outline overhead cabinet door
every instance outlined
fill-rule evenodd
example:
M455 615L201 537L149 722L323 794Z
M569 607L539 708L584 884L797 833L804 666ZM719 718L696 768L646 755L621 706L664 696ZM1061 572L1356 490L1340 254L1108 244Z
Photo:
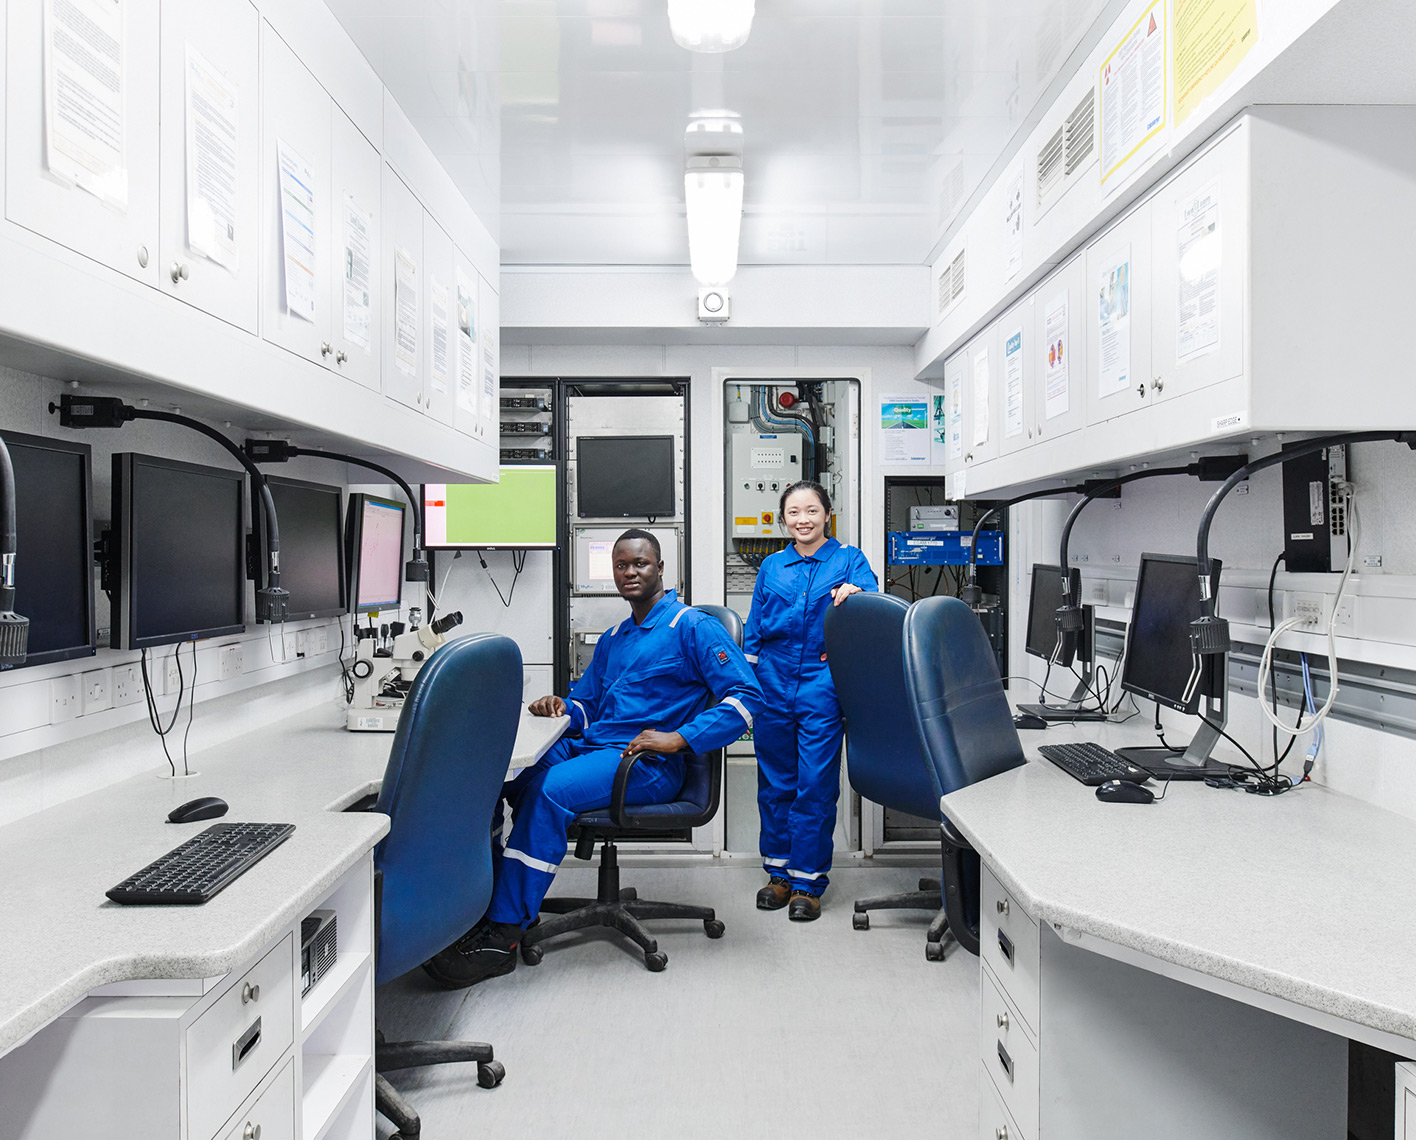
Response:
M455 316L455 266L452 240L431 215L423 211L423 252L426 265L425 286L422 307L422 341L427 362L425 395L426 411L438 421L450 425L454 423L455 403L453 386L455 382L452 333Z
M423 409L427 354L423 346L422 313L425 272L423 253L423 209L417 198L392 168L385 164L383 169L384 258L383 275L384 324L382 376L385 394L412 408Z
M1151 204L1146 201L1089 247L1086 254L1088 366L1087 423L1095 424L1148 407L1151 402Z
M1033 315L1035 336L1029 355L1033 364L1034 412L1028 426L1033 441L1055 439L1085 426L1087 419L1088 346L1087 325L1087 256L1078 255L1036 290Z
M327 248L335 252L328 260L331 295L331 330L329 339L334 348L333 359L335 371L369 389L380 390L382 291L383 274L381 161L378 153L337 105L332 108L332 182L334 198L330 212L330 232Z

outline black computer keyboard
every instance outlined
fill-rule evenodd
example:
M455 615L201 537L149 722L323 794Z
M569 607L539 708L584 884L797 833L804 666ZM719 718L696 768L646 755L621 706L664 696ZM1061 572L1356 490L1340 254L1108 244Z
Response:
M1039 754L1087 786L1096 786L1111 780L1120 780L1140 783L1149 778L1150 773L1130 763L1098 744L1091 742L1039 746Z
M105 893L109 899L122 904L200 904L209 900L286 840L295 830L294 824L222 823L209 827L165 854Z

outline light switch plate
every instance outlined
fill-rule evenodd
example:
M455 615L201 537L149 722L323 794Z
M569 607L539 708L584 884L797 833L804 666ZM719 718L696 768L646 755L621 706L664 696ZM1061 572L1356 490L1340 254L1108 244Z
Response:
M113 706L113 669L104 668L85 672L81 675L82 691L82 713L85 715L106 710Z

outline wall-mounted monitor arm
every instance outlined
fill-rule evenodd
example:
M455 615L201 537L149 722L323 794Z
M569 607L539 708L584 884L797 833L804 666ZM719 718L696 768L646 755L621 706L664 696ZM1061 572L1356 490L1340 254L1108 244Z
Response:
M61 426L68 428L117 428L132 420L143 419L174 423L203 434L224 448L246 469L261 497L269 561L266 586L256 591L257 617L268 623L284 623L289 613L289 593L280 586L279 529L275 506L264 476L247 455L233 442L206 424L182 414L134 407L112 397L78 397L66 394L61 396L59 405L49 404L50 414L59 413Z
M281 440L256 440L247 438L244 445L245 453L255 462L284 462L295 456L322 458L364 468L383 475L399 486L408 498L413 522L413 547L410 560L405 564L405 580L411 582L425 582L429 580L429 566L424 554L423 537L425 533L425 506L420 495L415 497L411 485L393 470L365 458L319 449L305 449Z
M976 557L979 536L985 524L1001 510L1035 499L1084 492L1084 484L1066 487L1038 490L1014 497L1003 502L983 513L976 522L970 544L967 583L960 592L960 599L972 607L976 607L982 600L982 591L976 581L977 574Z
M15 599L15 564L17 552L17 521L16 484L11 458L4 442L0 439L0 665L23 664L27 653L28 619L16 613L13 608Z

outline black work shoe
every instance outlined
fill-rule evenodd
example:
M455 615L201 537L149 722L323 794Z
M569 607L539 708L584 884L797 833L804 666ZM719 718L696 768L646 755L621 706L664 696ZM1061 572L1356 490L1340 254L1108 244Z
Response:
M757 909L770 910L780 909L787 905L790 892L790 886L788 880L779 876L771 876L768 884L757 892L756 899Z
M805 891L793 890L790 898L789 919L793 921L813 921L819 918L821 909L820 897Z
M465 988L488 978L506 975L515 969L522 930L516 925L492 923L484 919L453 944L423 964L424 971L440 985L450 989Z

